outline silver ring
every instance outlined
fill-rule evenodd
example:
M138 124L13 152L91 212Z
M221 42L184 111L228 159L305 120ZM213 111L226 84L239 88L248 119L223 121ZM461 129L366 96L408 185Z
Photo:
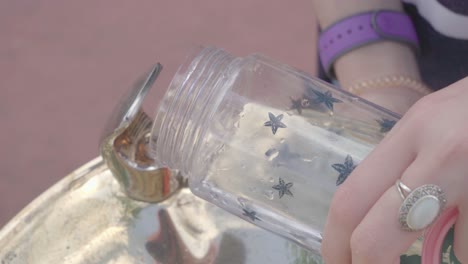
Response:
M396 180L396 187L403 201L399 211L399 221L402 229L406 231L419 231L424 229L433 223L441 213L446 203L446 197L444 192L439 186L431 184L424 185L412 190L407 186L400 181L402 180Z

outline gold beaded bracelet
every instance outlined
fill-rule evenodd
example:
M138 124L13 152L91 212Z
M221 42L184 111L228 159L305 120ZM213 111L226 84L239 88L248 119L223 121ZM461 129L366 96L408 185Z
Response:
M403 87L408 88L423 94L423 95L427 95L433 91L420 81L410 77L402 75L392 75L388 76L384 76L369 80L360 81L346 88L346 90L352 93L357 95L361 94L366 90L371 89L375 89L397 87Z

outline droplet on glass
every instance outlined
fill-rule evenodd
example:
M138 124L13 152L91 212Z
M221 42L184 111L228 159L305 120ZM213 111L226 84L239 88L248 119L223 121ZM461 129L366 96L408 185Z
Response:
M241 197L240 197L237 199L239 203L241 206L241 207L245 207L247 202L247 200Z
M245 116L245 111L241 111L243 112L239 113L239 117L241 117L241 118Z
M224 197L223 199L222 197L221 202L223 205L227 205L228 203L226 199Z
M210 192L211 197L215 200L218 200L219 197L217 193L213 192Z
M266 190L265 192L264 190L264 195L267 199L272 200L274 199L274 194L273 190Z
M275 148L272 148L268 150L265 153L266 157L267 156L269 161L271 161L279 155L279 151Z

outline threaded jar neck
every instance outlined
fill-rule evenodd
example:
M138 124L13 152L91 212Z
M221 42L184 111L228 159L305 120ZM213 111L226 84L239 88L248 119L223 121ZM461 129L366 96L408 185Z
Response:
M179 68L158 108L152 131L151 150L153 156L158 163L180 171L187 176L192 172L193 164L197 160L195 155L198 155L205 134L210 125L210 119L215 113L224 96L229 89L229 72L232 65L240 60L222 50L214 48L203 48L197 53L189 57L183 65Z

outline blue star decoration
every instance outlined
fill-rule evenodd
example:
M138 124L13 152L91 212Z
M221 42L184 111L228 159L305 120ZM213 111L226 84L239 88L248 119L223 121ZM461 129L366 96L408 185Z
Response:
M265 126L270 126L273 134L276 134L278 128L286 128L287 126L283 123L281 121L283 117L283 114L276 116L270 112L268 112L270 121L265 122L264 125Z
M385 119L387 118L383 118L379 120L376 121L379 123L380 127L380 132L383 133L389 132L394 126L396 123L396 121L395 120Z
M281 198L286 194L290 196L293 196L292 191L291 193L290 189L293 185L293 182L285 183L283 179L279 178L279 184L272 186L272 188L279 191L279 198Z
M333 107L334 103L341 103L342 101L333 97L330 91L321 92L316 90L314 90L312 89L313 94L314 92L315 98L313 98L313 100L314 103L319 104L323 103L329 110L333 111Z
M336 184L338 186L342 184L352 172L355 169L356 165L355 166L352 157L349 155L347 155L343 164L337 163L338 164L333 164L331 165L335 170L339 172L339 174Z
M249 218L251 221L260 220L256 215L256 212L251 210L243 209L243 215Z
M290 110L297 110L298 114L301 115L302 115L302 111L304 107L303 103L304 99L303 98L295 99L292 97L290 97L291 103Z

